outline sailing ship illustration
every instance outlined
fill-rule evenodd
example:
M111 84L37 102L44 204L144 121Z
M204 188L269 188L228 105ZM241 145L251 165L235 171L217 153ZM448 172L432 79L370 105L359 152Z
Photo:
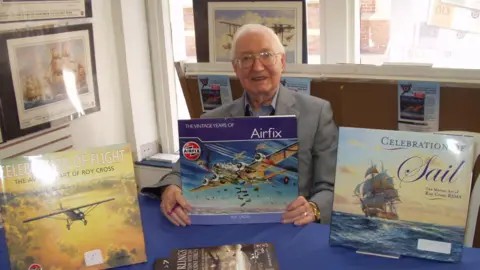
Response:
M385 170L382 161L382 166L381 171L378 171L376 165L372 163L370 167L366 170L365 177L366 179L358 185L356 187L354 191L354 196L356 196L360 199L361 208L366 217L375 217L396 220L400 219L399 218L395 205L401 201L398 194L398 191L395 187L393 179Z
M66 85L72 86L76 88L78 94L80 94L88 92L85 67L80 63L74 61L69 51L68 44L66 43L61 45L61 54L56 46L50 49L50 60L46 69L43 73L43 79L41 75L42 71L37 71L43 69L40 64L39 66L33 73L29 74L25 77L24 88L24 102L30 102L52 100L59 96L63 97L67 97L67 89ZM66 72L72 74L73 81L69 78L64 78Z

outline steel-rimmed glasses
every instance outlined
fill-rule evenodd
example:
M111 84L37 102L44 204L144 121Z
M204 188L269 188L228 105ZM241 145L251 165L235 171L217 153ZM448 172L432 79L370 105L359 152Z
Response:
M266 52L261 52L263 53L255 54L248 54L236 59L234 59L235 64L240 68L246 69L251 67L254 63L257 58L264 66L271 66L275 64L276 64L277 57L276 56L281 54L282 53Z

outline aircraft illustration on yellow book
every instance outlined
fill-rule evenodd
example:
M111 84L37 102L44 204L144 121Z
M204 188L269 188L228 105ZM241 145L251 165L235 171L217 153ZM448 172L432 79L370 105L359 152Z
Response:
M87 223L86 216L92 211L99 205L114 200L114 198L107 199L84 205L71 208L64 209L60 203L60 211L53 212L45 215L29 219L23 221L23 223L26 223L47 218L51 218L55 219L64 220L68 223L66 226L69 231L74 221L82 221L86 227ZM65 214L66 218L62 218L56 217L61 214ZM86 210L82 211L83 208L86 208Z

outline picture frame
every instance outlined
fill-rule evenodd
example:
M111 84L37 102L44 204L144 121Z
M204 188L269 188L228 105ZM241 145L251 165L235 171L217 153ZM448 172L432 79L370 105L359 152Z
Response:
M0 108L0 145L6 141L3 138L4 129L3 125L3 121L1 113L1 106ZM1 105L1 101L0 104Z
M230 62L231 38L238 27L246 23L260 23L271 27L279 36L286 47L287 59L287 63L308 63L308 52L306 14L306 4L303 0L253 1L229 0L225 1L217 0L197 0L193 2L197 62L208 62L212 63L223 62Z
M480 12L480 2L476 0L441 0L442 3L461 7L469 9L473 9L472 12L477 11L477 15L479 10Z
M467 33L471 33L480 34L480 11L467 8L459 5L455 5L451 3L447 3L443 0L433 0L429 2L429 9L427 17L427 24L439 27L445 29L457 30L457 38L464 38Z
M0 0L0 23L22 22L31 21L61 19L84 18L90 18L93 16L92 11L92 5L91 0Z
M0 83L2 87L0 97L5 129L4 140L14 139L67 122L85 115L100 111L100 104L97 81L95 54L92 23L11 32L0 34Z

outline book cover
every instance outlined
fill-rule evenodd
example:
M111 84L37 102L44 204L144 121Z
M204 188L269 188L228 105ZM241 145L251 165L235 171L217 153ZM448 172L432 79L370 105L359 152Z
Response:
M350 128L340 128L337 165L330 239L330 244L350 247L362 252L394 256L408 256L448 262L456 262L461 260L469 202L473 164L473 152L474 144L471 137L428 133Z
M203 108L203 112L211 110L221 106L222 104L226 104L232 102L232 93L230 84L230 80L229 76L221 75L208 75L206 76L199 76L197 80L198 80L198 86L201 98L200 100Z
M0 160L1 194L4 224L11 269L28 269L32 265L37 265L45 269L104 269L145 262L146 256L143 230L137 195L137 190L130 147L125 144L80 150L71 150L41 155Z
M280 269L273 244L269 243L258 243L254 244L242 244L226 245L211 247L194 248L186 249L176 249L172 251L168 258L157 259L154 266L154 270L194 269L203 270L215 269L222 270L276 270Z
M281 216L284 212L287 205L298 197L298 161L297 157L298 147L296 116L273 116L271 117L256 117L180 120L179 124L180 150L180 163L183 195L193 208L189 214L192 224L221 224L281 222Z

